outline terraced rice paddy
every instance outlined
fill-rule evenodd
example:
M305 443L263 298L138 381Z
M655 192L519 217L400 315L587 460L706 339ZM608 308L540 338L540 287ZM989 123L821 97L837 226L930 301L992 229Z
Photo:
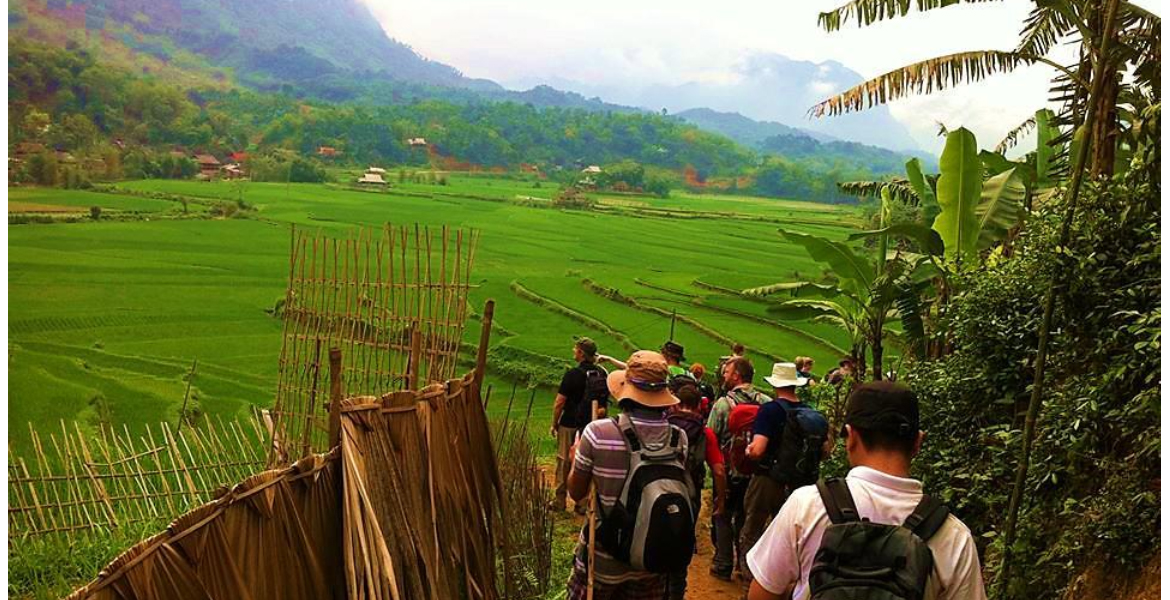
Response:
M773 358L809 354L823 373L848 345L842 333L827 325L776 321L763 304L724 291L821 274L821 267L775 233L782 226L843 239L858 220L853 208L766 199L675 194L670 198L603 195L600 211L561 211L539 205L556 194L553 185L514 180L452 176L448 186L403 184L385 193L360 192L327 185L145 181L120 183L121 194L39 189L10 189L10 214L33 205L47 212L101 206L113 219L92 222L9 225L9 425L15 450L27 443L26 422L48 426L62 419L96 423L100 417L134 426L177 418L191 361L200 361L193 387L196 406L209 413L232 416L273 401L281 323L266 312L282 296L285 285L290 224L342 234L364 225L415 223L476 228L481 232L471 295L477 312L489 297L497 300L491 383L496 390L489 411L504 412L517 362L540 361L553 374L568 357L574 336L591 335L608 355L625 356L631 347L656 348L669 336L672 311L679 316L674 337L687 347L688 360L714 365L727 351L726 340L742 341L761 372L768 369ZM183 214L174 198L187 197L203 205L241 199L257 209L244 219L209 219ZM548 419L556 376L541 377L533 413L541 424ZM480 328L470 323L466 341L474 343ZM140 195L160 192L172 195L170 201ZM134 219L117 219L118 211L133 212ZM516 399L526 405L528 392Z

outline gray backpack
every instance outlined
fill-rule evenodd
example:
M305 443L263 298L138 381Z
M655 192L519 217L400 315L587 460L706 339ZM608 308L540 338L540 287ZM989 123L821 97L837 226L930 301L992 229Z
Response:
M629 416L624 413L614 419L630 450L630 465L622 492L614 506L604 514L597 528L597 541L606 552L637 569L657 573L670 573L685 569L693 556L695 545L695 511L691 504L693 487L680 452L681 439L685 436L679 428L671 426L669 440L664 444L650 446L642 443Z

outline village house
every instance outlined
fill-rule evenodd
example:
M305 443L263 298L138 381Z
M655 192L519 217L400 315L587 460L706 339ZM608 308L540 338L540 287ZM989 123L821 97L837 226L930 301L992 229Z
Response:
M407 141L408 146L415 147L424 147L428 145L426 139L421 137L415 138L409 138Z
M317 154L322 157L330 158L338 156L341 152L335 148L330 146L319 146L317 150Z
M219 174L221 163L213 156L205 154L198 154L193 157L198 166L200 171L199 175L203 178L211 179Z
M384 186L388 183L383 178L381 174L367 172L360 178L356 181L360 185L379 185Z
M242 168L239 164L232 163L221 166L220 173L223 179L239 179L243 177L244 173Z

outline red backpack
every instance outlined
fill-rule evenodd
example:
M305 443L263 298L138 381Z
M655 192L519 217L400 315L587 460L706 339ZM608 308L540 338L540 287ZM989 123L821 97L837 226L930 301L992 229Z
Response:
M761 405L760 400L766 401L770 399L758 392L753 392L752 396L737 391L732 393L739 397L728 396L735 404L729 414L728 421L728 430L730 434L730 439L724 453L730 464L732 474L746 476L754 474L757 465L756 461L749 459L746 454L747 448L753 438L753 428L755 420Z

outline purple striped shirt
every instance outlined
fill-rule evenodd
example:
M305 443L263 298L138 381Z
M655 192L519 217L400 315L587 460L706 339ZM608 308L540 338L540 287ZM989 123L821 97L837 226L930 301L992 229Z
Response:
M593 421L585 427L577 446L573 469L579 473L590 475L599 497L602 510L598 511L598 520L616 503L621 494L629 468L630 452L625 439L613 418ZM627 410L637 434L644 445L659 445L668 442L671 426L667 420L665 411L635 407ZM597 547L595 580L608 584L619 583L659 575L635 569L615 559ZM586 527L582 531L576 553L576 568L583 571L587 568L588 542ZM684 458L687 450L686 437L684 433L680 438L680 451Z

